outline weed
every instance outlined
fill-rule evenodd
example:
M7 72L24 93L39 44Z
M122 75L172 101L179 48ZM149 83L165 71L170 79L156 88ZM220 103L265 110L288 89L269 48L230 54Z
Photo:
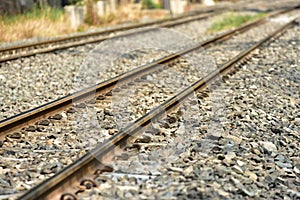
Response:
M255 20L261 18L265 15L265 13L261 13L253 15L243 15L234 13L230 13L230 14L225 16L219 20L213 23L209 29L210 32L215 32L227 29L234 28L238 27L247 22Z

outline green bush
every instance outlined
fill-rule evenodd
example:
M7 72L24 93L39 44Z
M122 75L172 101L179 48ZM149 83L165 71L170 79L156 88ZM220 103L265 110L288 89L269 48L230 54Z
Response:
M145 9L160 9L161 7L161 5L159 4L154 3L152 0L143 0L142 3L142 8Z

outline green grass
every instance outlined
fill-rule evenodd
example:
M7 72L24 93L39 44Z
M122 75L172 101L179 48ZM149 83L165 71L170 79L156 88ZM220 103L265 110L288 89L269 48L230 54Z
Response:
M2 16L1 19L2 23L9 25L9 24L13 24L20 21L25 20L29 20L43 18L47 18L53 21L55 21L61 18L64 14L64 10L62 9L46 7L44 8L37 8L35 7L30 10L22 14L20 14L12 16Z
M266 15L264 14L266 13L260 13L253 15L243 15L234 13L230 13L230 14L225 16L221 19L213 23L209 29L210 32L215 32L232 28L234 28L238 27L247 22L256 20L261 18Z

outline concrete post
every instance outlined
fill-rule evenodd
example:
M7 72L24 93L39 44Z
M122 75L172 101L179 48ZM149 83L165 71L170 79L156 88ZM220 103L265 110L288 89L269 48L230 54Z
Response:
M104 1L102 0L101 1L97 1L96 5L97 11L98 16L102 16L106 14L113 13L117 12L116 11L116 4L115 0Z
M105 13L105 2L103 1L97 1L96 5L97 13L98 16L103 16Z
M70 6L66 6L64 7L66 15L70 21L72 30L73 29L77 29L79 25L83 24L85 19L86 8L84 7L77 7L72 5Z
M172 14L178 14L183 13L187 4L187 0L170 0L170 9Z
M116 12L116 0L109 0L110 10L113 14L114 13Z
M203 4L207 6L211 6L215 5L215 4L214 0L203 0Z

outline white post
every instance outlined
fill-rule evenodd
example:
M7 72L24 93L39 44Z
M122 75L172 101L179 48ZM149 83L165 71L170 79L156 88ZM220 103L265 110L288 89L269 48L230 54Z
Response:
M203 4L207 6L211 6L215 5L215 4L214 0L203 0Z
M64 8L66 15L70 22L71 26L72 29L76 29L77 27L77 23L75 13L75 6L65 6Z
M185 0L170 0L170 8L172 13L175 14L179 14L184 12L184 9L187 4L187 1Z
M70 6L66 6L64 7L65 11L66 14L69 19L71 24L71 28L74 29L78 28L79 25L84 23L85 15L85 7L77 7L72 5Z
M116 12L116 0L109 0L110 10L113 14L114 13Z
M105 7L104 3L106 2L103 1L97 1L96 6L97 8L97 12L98 16L103 16L105 13Z

